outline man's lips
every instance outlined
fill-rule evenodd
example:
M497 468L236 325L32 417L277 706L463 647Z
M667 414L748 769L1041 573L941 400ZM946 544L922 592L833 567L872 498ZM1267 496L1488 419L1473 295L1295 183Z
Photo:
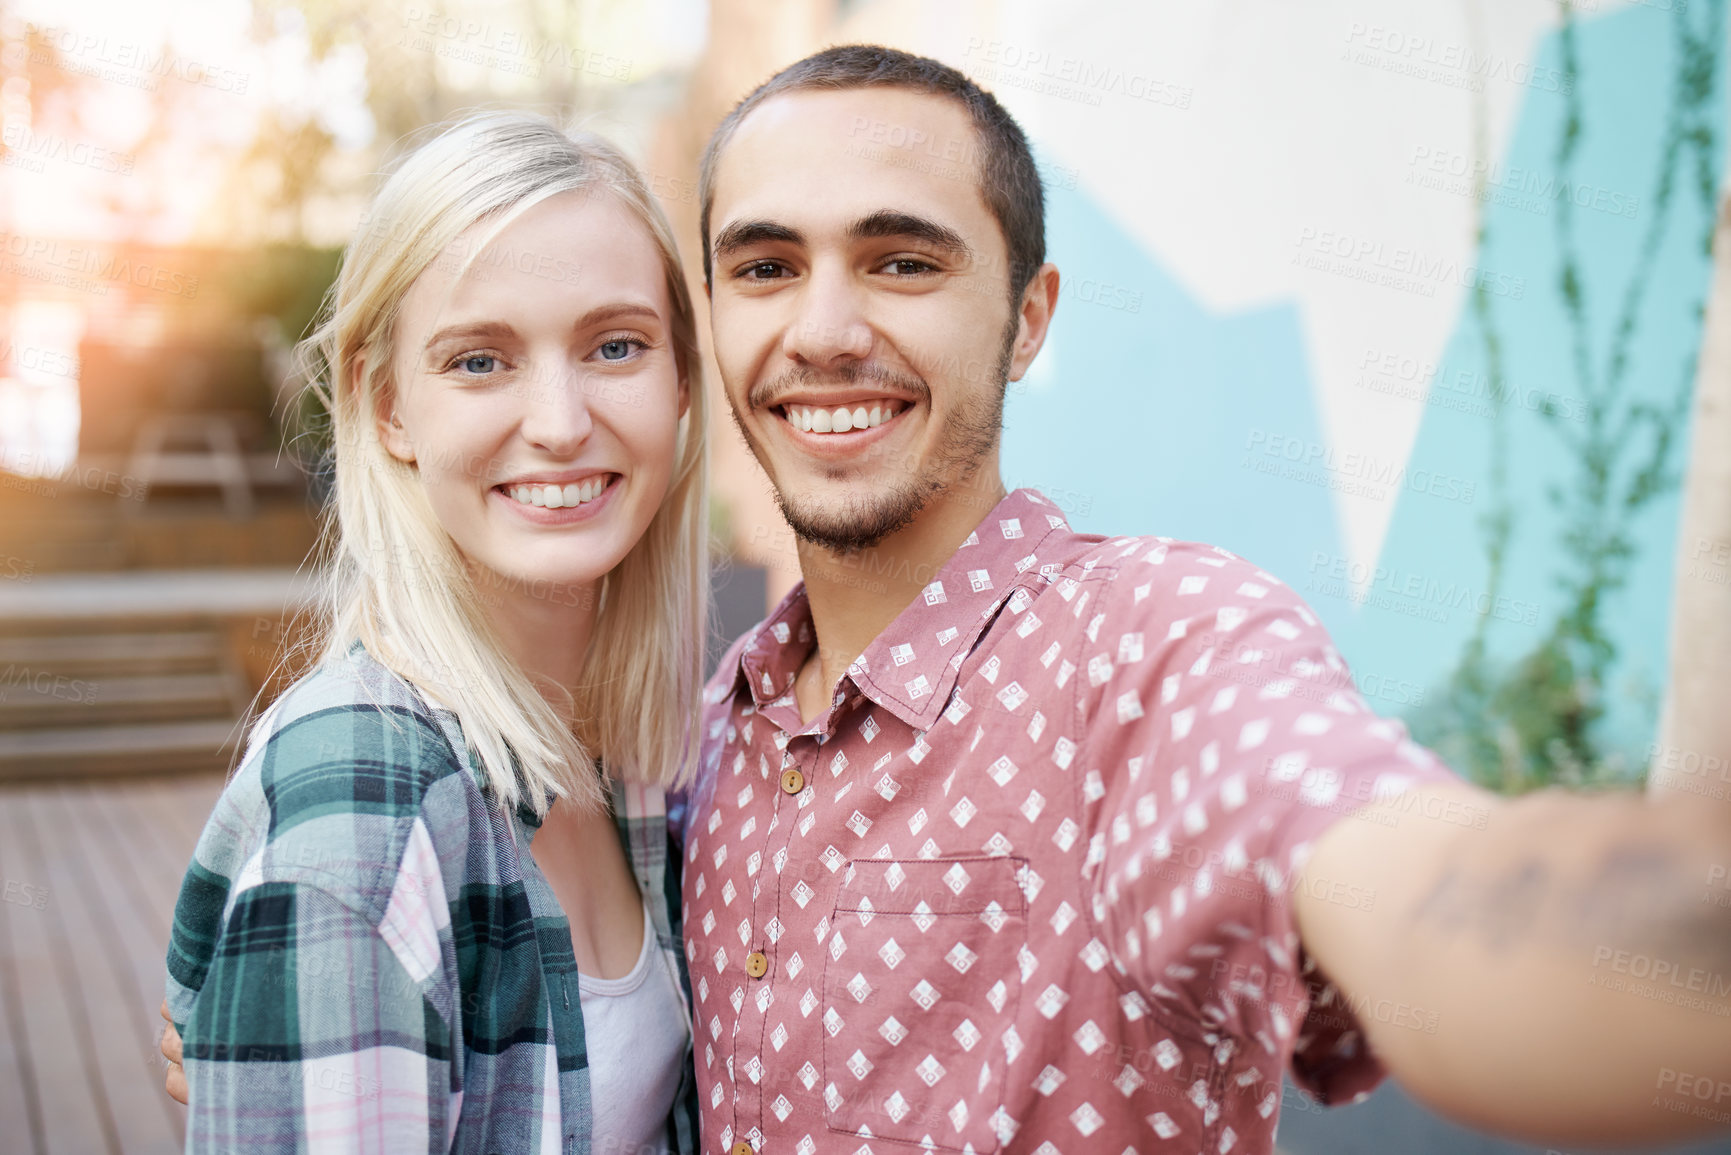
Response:
M791 400L772 407L799 432L820 436L832 436L870 430L885 424L912 406L909 402L880 396L855 398L827 399L821 404L812 404Z

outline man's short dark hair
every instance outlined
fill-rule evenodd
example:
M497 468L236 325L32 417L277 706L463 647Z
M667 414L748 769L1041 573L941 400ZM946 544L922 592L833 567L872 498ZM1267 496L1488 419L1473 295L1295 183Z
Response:
M719 156L741 121L758 106L777 95L804 90L844 90L880 86L901 88L951 98L967 108L980 146L968 152L978 160L981 194L1003 232L1008 252L1011 297L1013 306L1045 258L1043 188L1024 133L1000 103L963 73L936 60L877 45L845 45L826 49L784 68L745 97L718 126L705 149L700 172L700 223L705 281L711 283L710 222Z

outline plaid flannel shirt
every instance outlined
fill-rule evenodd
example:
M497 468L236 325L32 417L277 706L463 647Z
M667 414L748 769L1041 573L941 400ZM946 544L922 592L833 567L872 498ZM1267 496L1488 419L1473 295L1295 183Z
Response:
M529 810L503 814L452 714L433 705L356 645L344 661L326 663L289 690L267 713L201 835L177 902L168 960L167 1003L183 1042L189 1092L187 1151L535 1152L566 1155L590 1152L592 1105L577 972L568 921L526 848L538 822ZM689 991L681 939L677 846L670 855L665 799L660 789L610 780L623 841L662 949ZM697 1149L695 1083L688 1066L666 1133L670 1151Z

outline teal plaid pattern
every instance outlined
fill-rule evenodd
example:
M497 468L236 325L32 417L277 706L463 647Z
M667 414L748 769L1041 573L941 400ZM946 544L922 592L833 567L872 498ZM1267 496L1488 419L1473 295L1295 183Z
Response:
M241 766L222 794L199 840L177 902L168 957L167 1005L182 1036L189 1089L188 1152L320 1152L589 1153L592 1112L578 979L568 922L526 848L538 821L528 809L505 814L490 791L453 715L433 705L356 645L344 660L327 662L292 687L261 719ZM671 846L665 801L659 789L610 780L620 833L666 961L690 992L681 937L677 846ZM688 1056L684 1083L667 1126L667 1148L685 1155L698 1147L696 1090Z

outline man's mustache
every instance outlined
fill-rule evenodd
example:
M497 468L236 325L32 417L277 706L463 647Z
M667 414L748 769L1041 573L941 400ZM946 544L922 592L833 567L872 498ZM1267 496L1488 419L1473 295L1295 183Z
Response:
M772 378L754 385L747 395L747 406L753 410L767 408L779 404L781 398L797 391L809 392L826 388L858 388L863 382L883 385L888 393L930 405L930 388L920 376L890 368L874 362L857 362L822 372L810 366L794 366Z

